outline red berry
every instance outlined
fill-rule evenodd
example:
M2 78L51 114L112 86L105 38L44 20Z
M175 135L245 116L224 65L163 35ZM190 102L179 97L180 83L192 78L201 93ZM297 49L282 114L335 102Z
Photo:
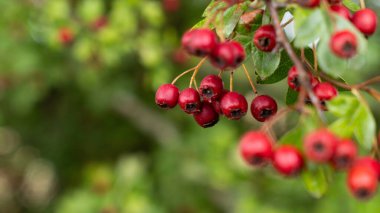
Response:
M223 93L224 89L223 83L222 79L219 76L215 75L209 75L204 78L203 79L200 84L199 91L200 94L204 100L210 102L219 99Z
M375 171L376 174L380 182L380 163L374 159L370 157L363 157L358 159L357 159L354 164L354 166L367 166Z
M288 75L288 86L292 89L296 91L300 91L301 85L299 81L299 75L296 66L294 66L289 70ZM311 75L312 74L308 72L308 74L307 72L311 84L313 88L315 84L319 82L318 79L317 79Z
M219 120L219 114L216 112L211 104L206 102L204 102L202 103L201 112L194 114L194 118L199 125L204 128L206 128L214 126Z
M226 41L228 42L221 43L217 45L216 46L214 50L212 51L210 60L213 65L218 68L223 70L228 69L234 69L238 67L245 59L246 55L245 56L245 51L243 47L240 43L233 41Z
M320 5L320 0L297 0L297 3L304 7L306 7L311 8L316 7Z
M59 40L62 44L67 45L65 44L70 44L74 39L74 35L71 29L69 28L61 28L59 31Z
M328 0L328 1L331 5L340 4L342 3L342 0Z
M165 84L161 86L160 86L157 91L155 97L155 101L158 106L162 108L167 109L174 108L177 104L179 96L179 91L177 87L172 84Z
M95 30L99 30L106 26L108 22L107 17L105 16L103 16L97 19L93 22L92 27Z
M229 93L229 91L227 90L223 90L223 93L222 94L218 99L214 100L211 102L214 108L214 109L218 114L223 115L223 113L221 107L221 101L223 98L225 94Z
M351 168L349 171L347 179L347 184L351 193L357 198L362 200L371 198L375 193L377 189L378 183L377 176L375 172L370 168L367 166L362 166L358 165Z
M364 9L360 10L355 13L354 14L352 18L352 23L365 35L369 36L375 33L377 26L377 16L375 12L373 10L369 9Z
M273 165L278 172L286 176L291 176L296 175L300 173L304 165L304 161L302 156L299 150L298 150L294 147L287 145L281 147L276 150L275 151L273 155Z
M356 55L357 51L357 39L355 35L351 32L347 30L342 30L344 31L339 31L333 34L330 40L330 47L333 53L339 57L344 58L350 58Z
M274 115L276 114L277 110L277 104L275 100L271 97L266 95L260 95L262 96L258 96L252 101L251 106L251 112L254 118L259 121L262 122L266 121Z
M234 92L230 92L226 94L225 94L221 100L220 105L222 111L224 115L228 118L232 120L238 120L245 115L247 111L248 105L247 101L244 96L238 93Z
M189 31L188 31L183 35L182 40L182 45L186 51L190 54L201 57L205 56L211 53L211 52L215 47L218 41L217 37L215 33L209 29L193 29Z
M276 34L275 29L273 25L263 25L256 30L253 40L256 47L260 50L266 52L271 52L275 47L277 42L276 41Z
M305 138L304 143L304 148L307 158L313 161L321 163L323 162L327 162L333 158L338 140L335 135L328 130L326 129L321 129L307 135Z
M335 169L341 170L348 169L355 161L357 154L357 148L354 142L350 140L342 140L341 142L337 143L337 144L334 156L332 160L332 163Z
M191 114L195 113L200 112L201 106L201 100L198 91L192 88L187 88L180 93L178 101L179 106L183 109L186 113Z
M327 82L323 82L316 85L313 90L315 94L319 99L319 100L324 101L332 100L334 98L338 95L338 91L334 86Z
M270 138L264 133L259 131L250 131L245 134L241 139L239 144L240 152L244 160L249 164L253 166L261 166L265 165L271 160L273 152L272 149L272 142Z
M352 17L350 10L346 7L343 5L332 5L331 7L330 5L330 10L337 14L338 15L348 20L351 20L351 15Z

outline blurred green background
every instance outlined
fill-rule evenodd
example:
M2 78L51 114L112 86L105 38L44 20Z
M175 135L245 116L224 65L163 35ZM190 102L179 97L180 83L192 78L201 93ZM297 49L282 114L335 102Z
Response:
M337 174L326 195L319 199L311 197L305 189L300 179L285 179L269 171L253 171L242 163L236 149L237 140L244 131L260 126L249 115L241 122L222 120L215 128L203 129L197 126L191 116L187 116L177 108L169 112L158 109L154 103L155 89L161 84L169 82L182 71L194 66L198 59L190 58L179 49L179 41L182 33L197 22L209 1L137 0L0 0L1 15L0 22L0 213L48 212L67 213L149 213L174 212L178 213L213 212L258 212L262 213L303 212L380 212L380 194L369 202L361 203L356 201L349 195L344 182L345 174ZM378 74L380 33L371 38L372 62L359 77L363 79ZM262 92L273 94L283 106L285 81L275 85L258 87ZM248 83L238 71L235 87L252 99ZM288 129L291 123L282 122L278 128L279 135ZM218 72L209 65L205 65L200 74ZM373 102L375 117L379 119L380 108ZM189 78L185 78L178 83L181 88L185 88ZM367 2L370 6L379 8L380 4L376 0ZM352 74L351 82L359 82L357 74Z

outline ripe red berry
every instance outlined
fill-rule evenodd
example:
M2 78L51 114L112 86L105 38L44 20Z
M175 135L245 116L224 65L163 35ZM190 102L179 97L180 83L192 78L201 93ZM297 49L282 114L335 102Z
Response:
M292 89L296 91L300 91L301 86L298 75L299 76L296 66L294 66L289 70L288 75L288 79L287 77L288 82L288 86ZM319 83L318 79L312 76L311 73L308 72L308 76L311 84L313 88L317 83Z
M201 100L198 91L192 88L188 88L184 90L179 94L178 104L186 113L191 114L195 113L200 112L201 106Z
M59 40L62 44L66 45L71 43L74 39L74 35L73 31L69 28L61 28L59 31Z
M265 52L269 52L273 50L275 47L277 42L276 41L276 34L275 29L273 25L263 25L256 30L253 40L256 47L260 50Z
M363 9L358 11L355 13L354 14L352 18L352 23L365 35L369 36L375 33L377 26L377 17L376 13L372 10L367 8L368 9Z
M242 95L236 92L230 92L226 94L225 94L221 100L220 105L222 111L224 115L228 118L232 120L238 120L246 114L248 108L248 104L246 98Z
M251 112L254 118L259 121L262 122L266 121L274 115L276 114L277 110L277 104L275 100L271 97L266 95L262 95L258 96L252 101L251 106Z
M350 140L343 140L337 144L335 152L335 153L332 160L332 165L333 165L335 169L341 170L348 169L354 163L357 156L357 148L354 142Z
M179 96L179 89L175 86L172 84L165 84L161 86L160 86L157 91L155 97L155 101L158 106L162 108L167 109L174 108L177 104Z
M361 157L355 161L354 166L366 166L370 168L376 173L377 177L379 180L380 182L380 163L374 159L370 157Z
M245 56L245 51L243 47L240 43L233 41L226 41L228 42L221 43L217 45L214 49L211 54L211 58L210 59L212 64L216 67L223 70L228 69L234 69L238 67L245 60L246 54Z
M189 31L188 31L183 35L182 40L182 45L186 51L190 54L201 57L205 56L211 53L211 52L215 47L216 46L218 41L217 37L215 33L209 29L193 29Z
M265 133L258 131L250 131L243 135L243 137L241 138L239 146L240 152L244 160L249 164L253 166L263 166L267 164L271 160L273 152L272 147L272 141Z
M321 163L323 162L327 162L332 159L335 153L336 147L338 140L335 135L328 130L326 129L321 129L307 135L304 140L304 150L307 157L309 159L313 161Z
M344 31L339 31L333 34L330 40L330 47L333 53L339 57L344 58L350 58L356 55L357 51L357 39L355 35L351 32L347 30L342 30Z
M223 115L223 113L221 107L221 101L223 98L225 94L229 93L229 91L227 90L223 90L223 92L221 96L217 99L212 101L211 104L213 105L214 109L218 114Z
M342 0L328 0L328 1L331 5L340 4L342 3Z
M348 173L347 182L348 187L351 193L358 199L364 200L367 199L371 198L375 193L377 189L378 183L377 177L375 172L367 166L362 166L358 165L351 168Z
M297 0L297 3L302 6L305 7L311 8L316 7L320 5L320 0Z
M276 150L275 151L273 155L273 165L276 170L280 173L286 176L291 176L296 175L300 173L304 165L304 161L302 156L299 150L298 150L294 147L287 145L281 147Z
M204 100L210 102L219 99L223 93L224 89L223 83L222 79L219 76L215 75L209 75L204 78L203 79L200 84L199 91L200 94Z
M214 126L219 120L219 114L216 112L211 104L206 102L203 102L202 105L201 110L199 113L195 113L193 116L196 121L201 127L206 128Z
M331 5L330 8L331 11L344 18L348 20L351 20L351 15L352 17L350 10L348 8L343 5Z
M323 101L327 101L331 100L337 96L338 95L338 91L334 86L327 82L323 82L316 85L313 90L315 94L319 99L319 100Z

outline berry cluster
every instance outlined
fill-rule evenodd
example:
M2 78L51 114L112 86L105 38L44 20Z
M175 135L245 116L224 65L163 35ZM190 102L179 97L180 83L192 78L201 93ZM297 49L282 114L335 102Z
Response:
M289 177L295 176L301 173L308 163L323 164L329 164L334 169L338 171L347 171L347 185L351 193L358 199L367 199L371 197L375 194L380 176L380 163L374 159L369 157L358 157L357 148L354 142L349 139L341 139L337 137L327 129L320 129L306 135L303 144L303 154L297 147L290 145L275 145L271 137L262 131L252 131L248 132L241 138L239 147L241 155L245 162L251 166L261 168L271 163L275 170L282 175Z

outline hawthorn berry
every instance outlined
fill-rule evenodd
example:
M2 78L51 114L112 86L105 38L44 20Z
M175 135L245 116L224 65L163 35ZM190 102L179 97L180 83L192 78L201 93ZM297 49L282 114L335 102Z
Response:
M307 135L304 140L304 150L307 157L309 159L316 162L320 163L327 162L332 159L335 153L336 148L338 141L338 140L335 135L328 130L326 129L320 129Z
M356 27L359 31L361 31L364 35L369 36L370 36L375 33L377 26L377 17L376 13L372 10L367 8L368 9L363 9L356 12L354 14L352 18L352 22Z
M205 56L211 53L213 49L214 49L218 42L217 36L216 35L212 30L208 29L193 29L188 31L183 35L182 40L182 45L185 50L190 54L201 57Z
M167 109L174 108L177 104L179 96L179 89L175 86L172 84L165 84L161 86L160 86L157 91L155 97L155 101L158 106L162 108Z
M271 97L266 95L261 95L259 96L258 96L252 101L251 106L251 112L254 118L259 121L262 122L266 121L267 120L277 113L277 104L275 100Z
M298 4L304 7L312 8L317 7L320 5L320 0L296 0Z
M354 166L366 166L372 169L376 174L380 182L380 163L374 159L370 157L361 157L355 161Z
M59 40L62 44L66 45L71 43L74 39L74 35L73 31L69 28L61 28L59 31Z
M179 94L178 103L182 110L189 114L200 112L201 104L201 99L199 94L198 91L192 88L188 88L184 90Z
M293 66L288 72L288 76L287 80L288 82L288 86L292 89L296 91L300 91L301 86L298 75L299 76L296 66ZM311 84L313 88L316 84L320 83L319 82L318 79L312 76L310 72L308 72L308 76Z
M357 148L354 142L351 140L346 139L339 142L336 147L335 153L332 159L332 164L335 169L341 170L348 169L354 163L357 156Z
M243 135L243 136L240 141L239 147L241 155L246 162L250 165L255 166L263 166L267 164L271 160L273 152L272 147L272 141L264 132L258 131L250 131Z
M351 168L348 173L347 180L347 184L350 191L357 199L359 199L363 200L371 198L375 193L377 189L378 183L376 172L367 166L362 166L358 165Z
M328 1L331 5L340 4L342 3L342 0L328 0Z
M248 104L246 98L242 95L236 92L230 92L226 94L225 94L221 100L220 105L220 107L224 115L229 119L234 120L238 120L246 114L248 108Z
M276 40L276 34L275 29L273 25L263 25L256 30L253 40L256 47L260 50L266 52L271 52L275 47L277 43Z
M358 43L356 36L350 31L346 30L342 30L337 32L333 34L330 40L330 47L333 53L339 57L344 58L350 58L356 55L358 47L357 46L357 41Z
M239 42L233 41L228 41L226 42L217 44L210 56L211 63L216 67L222 70L229 69L234 69L238 67L245 59L246 55L245 56L245 51L243 47Z
M227 90L223 90L223 92L221 96L217 99L212 101L211 104L213 105L214 109L218 114L223 115L223 112L221 108L221 101L223 98L225 94L229 93L229 91Z
M203 102L202 104L201 111L198 113L196 113L193 115L195 120L200 126L204 128L208 128L214 126L219 120L219 114L215 111L213 105L207 102Z
M296 175L300 173L304 165L304 161L302 156L299 150L298 150L294 147L287 145L285 145L275 150L273 156L273 165L276 170L281 174L287 176L292 176Z
M330 8L331 11L344 18L348 20L351 20L351 15L352 17L350 10L348 8L343 5L331 5Z
M209 102L219 99L223 93L224 89L223 82L221 78L219 76L215 75L209 75L205 77L204 77L200 84L199 91L199 92L202 97L204 101L208 101Z
M316 85L313 90L315 94L318 98L319 100L323 101L327 101L331 100L337 96L338 95L338 91L333 85L328 82L324 82Z

